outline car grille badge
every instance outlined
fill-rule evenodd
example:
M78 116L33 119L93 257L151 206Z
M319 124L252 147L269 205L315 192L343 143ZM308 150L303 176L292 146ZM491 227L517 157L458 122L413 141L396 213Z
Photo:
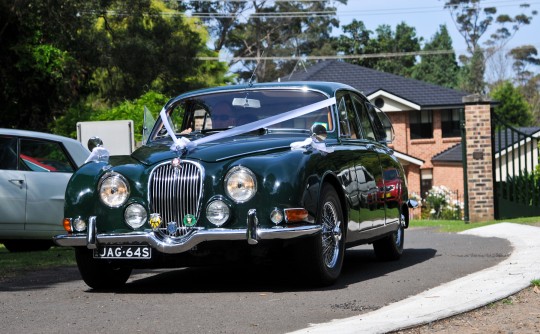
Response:
M149 222L151 227L155 230L161 225L162 220L159 213L153 213L150 215L150 219Z
M197 222L196 218L195 216L190 214L186 214L183 219L183 225L187 227L193 227Z
M167 226L167 232L171 235L176 235L177 230L178 228L176 222L169 222Z
M173 168L175 176L178 177L179 175L179 173L182 168L182 162L180 158L175 158L171 161L171 165Z

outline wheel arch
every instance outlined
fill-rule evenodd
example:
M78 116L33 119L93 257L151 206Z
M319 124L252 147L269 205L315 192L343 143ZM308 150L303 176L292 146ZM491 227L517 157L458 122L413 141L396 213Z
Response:
M323 178L320 186L319 193L319 197L322 192L322 188L326 182L327 183L330 184L334 189L338 195L340 202L341 207L345 226L347 226L349 219L349 213L347 201L344 192L338 179L336 175L332 173L326 173ZM318 212L319 210L322 208L318 208Z

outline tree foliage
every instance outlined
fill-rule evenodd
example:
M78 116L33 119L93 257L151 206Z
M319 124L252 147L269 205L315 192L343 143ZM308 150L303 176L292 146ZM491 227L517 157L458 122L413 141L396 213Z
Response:
M491 92L491 97L499 103L495 108L495 112L499 118L501 120L505 123L514 126L532 126L533 118L529 105L518 88L514 87L512 83L508 81L506 81L497 85Z
M233 58L228 65L237 73L239 81L249 81L255 73L255 79L260 82L271 81L291 73L304 55L313 55L335 49L332 44L334 39L330 35L332 27L338 27L339 23L335 16L328 13L335 12L336 8L332 6L332 1L260 1L254 0L243 2L212 2L188 1L187 6L195 13L204 13L206 17L201 18L207 25L215 41L214 46L215 51L227 51ZM273 57L282 57L286 58L299 57L295 59L278 60ZM341 3L346 4L348 0L336 0Z
M430 54L421 56L421 61L417 64L413 70L412 77L416 79L432 83L438 85L450 88L458 88L458 78L459 68L456 59L455 53L450 54ZM426 43L423 48L423 51L453 50L452 40L445 25L441 25L431 40Z
M484 6L483 0L445 0L445 8L449 10L458 30L463 38L467 46L467 55L460 55L460 61L467 67L462 82L468 85L461 88L473 93L483 93L485 90L485 82L479 78L484 76L485 69L485 62L497 52L501 51L522 26L530 24L533 18L538 13L534 10L530 10L527 14L525 11L529 11L530 5L526 3L520 5L524 12L513 16L506 14L497 14L497 8L490 6ZM477 63L481 58L484 63L484 65ZM480 41L487 35L483 43ZM474 82L474 86L469 85Z
M388 25L381 25L376 28L375 32L368 30L362 21L353 20L351 24L343 26L343 32L338 39L338 50L342 52L346 55L366 55L369 57L347 60L348 62L390 73L406 76L411 76L413 68L416 62L414 55L402 56L398 56L397 53L410 52L415 52L420 50L420 43L422 38L417 37L415 28L410 26L403 22L397 25L395 31ZM388 55L374 58L368 56L371 54L384 54Z
M208 36L206 30L198 25L196 19L187 19L174 3L166 3L159 0L118 0L96 1L70 0L61 1L51 0L41 1L20 0L0 3L0 62L0 77L5 84L0 94L0 124L7 127L45 131L50 128L67 130L78 117L89 117L92 111L108 108L126 100L134 100L151 89L170 96L192 89L203 87L209 84L220 85L231 81L226 75L227 66L222 63L198 60L198 56L216 56L215 52L207 48ZM69 121L71 125L63 124Z

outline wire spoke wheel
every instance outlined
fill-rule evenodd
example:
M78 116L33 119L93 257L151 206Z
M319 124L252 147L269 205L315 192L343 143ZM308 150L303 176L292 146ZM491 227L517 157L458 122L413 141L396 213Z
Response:
M324 264L329 268L335 267L340 254L340 242L342 237L341 232L340 224L336 209L332 202L325 202L322 212L322 245Z
M321 233L307 240L300 245L305 247L298 252L301 265L306 267L306 273L314 284L324 286L332 284L338 279L342 268L345 249L345 241L346 225L343 218L343 213L340 199L334 187L329 184L324 184L321 190L319 201L319 209L316 222L321 225ZM307 248L310 253L306 256Z

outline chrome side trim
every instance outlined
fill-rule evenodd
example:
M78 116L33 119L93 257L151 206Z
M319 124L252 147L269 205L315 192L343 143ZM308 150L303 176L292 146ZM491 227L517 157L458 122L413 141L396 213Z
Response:
M172 238L154 233L153 231L125 233L119 234L97 234L96 239L98 244L144 243L149 245L160 252L170 254L181 253L189 250L200 243L207 241L232 240L247 240L248 229L220 229L216 228L211 230L195 230L188 234L183 238ZM317 225L276 228L255 228L259 240L294 239L294 238L314 235L321 232L321 226ZM54 237L55 243L60 246L69 246L73 247L82 246L91 247L87 242L87 234L73 234L69 235L58 235Z

